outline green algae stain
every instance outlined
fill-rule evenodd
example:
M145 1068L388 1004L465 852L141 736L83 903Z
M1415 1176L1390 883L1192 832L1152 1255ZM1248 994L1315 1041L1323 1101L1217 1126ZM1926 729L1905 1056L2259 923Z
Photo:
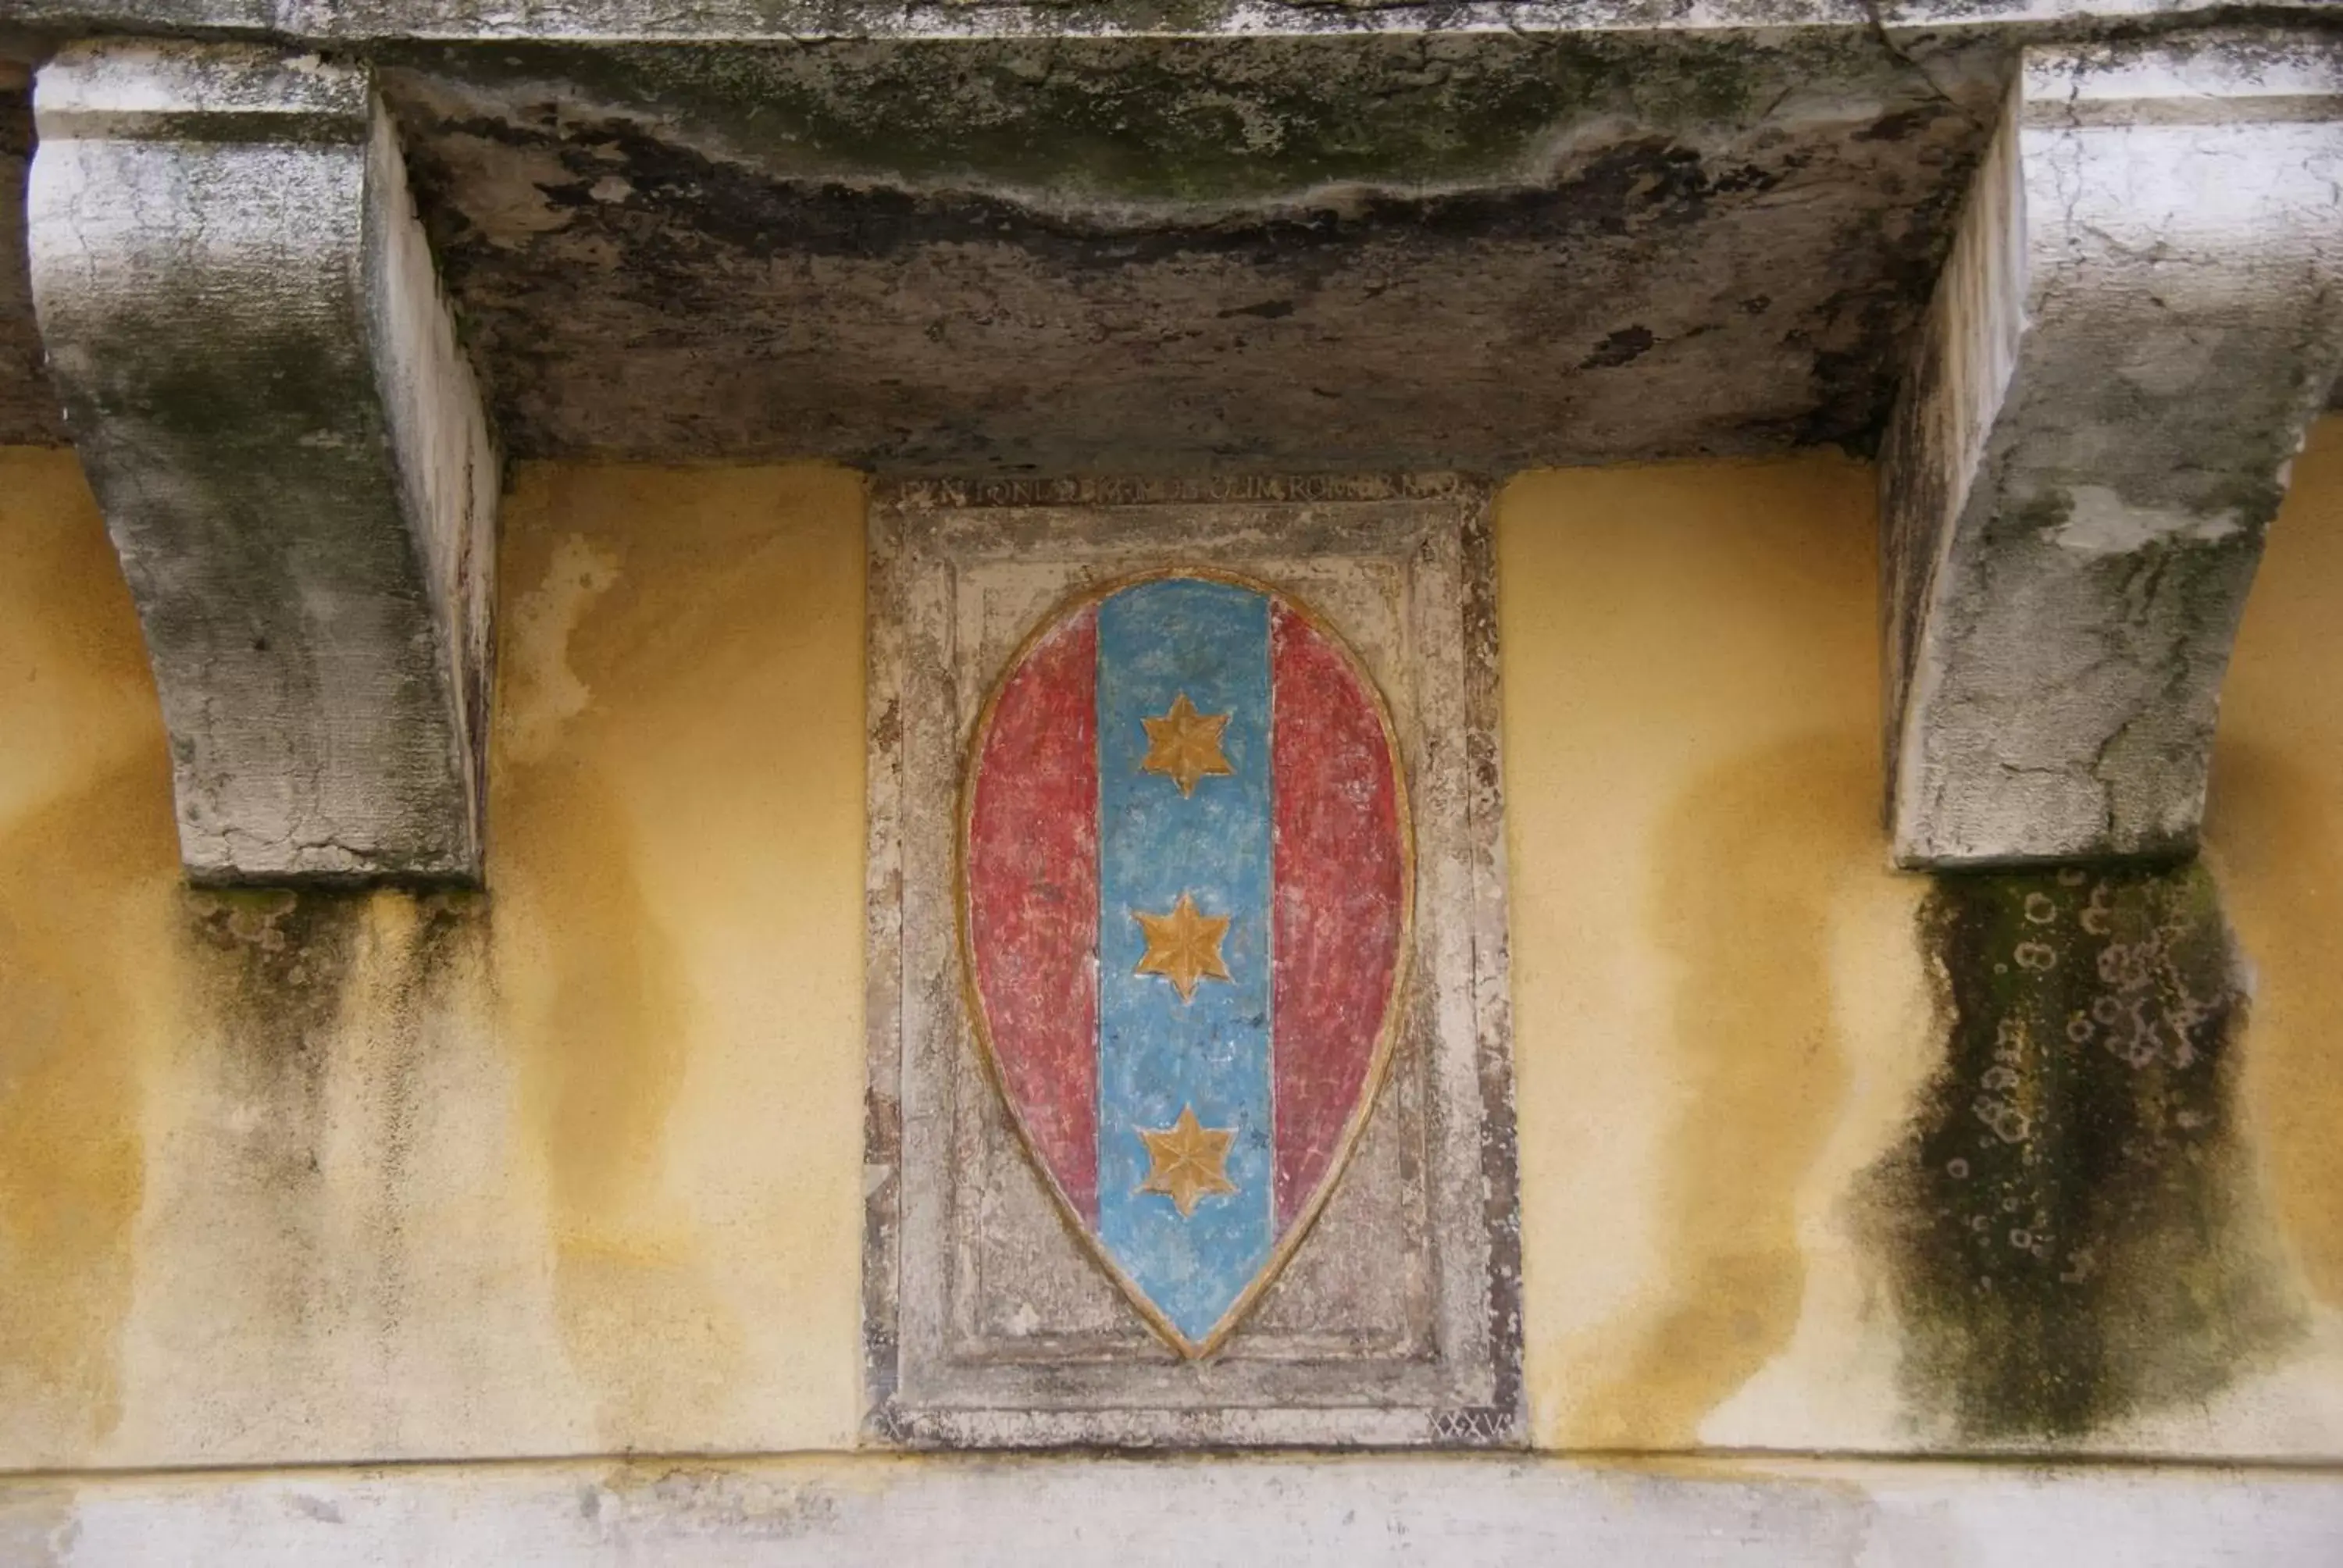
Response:
M1946 1058L1926 1090L1911 1140L1873 1170L1872 1191L1907 1334L1904 1377L1917 1405L1947 1419L1962 1439L1987 1445L2056 1442L2215 1392L2292 1336L2298 1319L2259 1247L2245 1160L2233 1133L2234 1083L2247 1008L2242 969L2209 872L2189 868L1974 873L1939 877L1919 915L1946 1031Z
M1896 64L1869 41L1786 40L1767 51L1687 35L1663 43L1604 35L1361 35L1263 37L1060 37L992 40L980 52L957 40L873 39L805 46L617 45L588 51L518 42L489 52L418 43L386 48L385 64L424 72L437 113L471 99L518 123L466 118L462 129L505 137L558 122L573 146L605 138L613 156L641 148L616 133L628 121L660 140L745 160L780 177L913 189L991 192L1077 209L1094 205L1246 206L1353 184L1393 189L1544 184L1573 128L1610 119L1666 140L1738 124L1815 77L1898 85Z

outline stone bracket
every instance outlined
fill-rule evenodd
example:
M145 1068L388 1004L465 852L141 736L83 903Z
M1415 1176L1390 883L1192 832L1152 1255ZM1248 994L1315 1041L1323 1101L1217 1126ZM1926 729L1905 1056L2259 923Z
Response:
M2343 46L2337 36L2265 32L2026 49L1998 132L1976 178L1885 443L1882 462L1889 816L1898 862L1929 867L2187 855L2196 847L2220 684L2263 538L2304 436L2343 363Z
M38 73L28 209L32 288L50 368L138 608L171 741L182 857L199 883L479 879L498 457L411 199L395 134L364 70L256 45L107 40L70 45Z

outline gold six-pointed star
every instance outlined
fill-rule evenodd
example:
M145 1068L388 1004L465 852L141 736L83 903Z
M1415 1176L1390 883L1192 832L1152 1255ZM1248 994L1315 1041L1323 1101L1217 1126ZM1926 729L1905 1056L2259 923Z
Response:
M1178 991L1183 1003L1192 1000L1199 981L1203 979L1232 980L1220 949L1232 922L1230 918L1201 915L1189 894L1182 893L1171 913L1161 915L1132 911L1142 929L1147 948L1134 972L1166 977Z
M1170 776L1178 785L1184 798L1192 795L1198 780L1206 776L1231 776L1234 770L1222 750L1222 737L1232 717L1229 713L1209 716L1199 713L1184 692L1178 695L1168 712L1161 718L1141 718L1151 745L1141 765L1142 770Z
M1236 1192L1239 1188L1227 1177L1225 1166L1235 1129L1222 1130L1202 1128L1190 1104L1184 1108L1172 1127L1159 1131L1137 1129L1148 1150L1151 1167L1139 1191L1169 1196L1183 1218L1192 1215L1199 1199L1206 1194Z

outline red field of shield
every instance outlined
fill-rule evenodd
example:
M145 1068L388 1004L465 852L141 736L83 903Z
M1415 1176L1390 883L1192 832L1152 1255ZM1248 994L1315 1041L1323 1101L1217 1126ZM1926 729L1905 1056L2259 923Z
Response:
M1393 1049L1413 934L1413 859L1404 764L1384 703L1364 667L1330 627L1287 594L1228 574L1191 569L1112 583L1059 607L1041 621L1009 662L978 719L964 774L960 850L960 927L978 1039L1021 1140L1074 1231L1159 1333L1189 1357L1216 1351L1292 1255L1337 1183L1370 1114ZM1262 1196L1275 1244L1242 1292L1207 1332L1175 1326L1101 1240L1101 989L1099 605L1116 592L1162 578L1194 578L1258 592L1268 603L1270 834L1269 959L1272 1190Z

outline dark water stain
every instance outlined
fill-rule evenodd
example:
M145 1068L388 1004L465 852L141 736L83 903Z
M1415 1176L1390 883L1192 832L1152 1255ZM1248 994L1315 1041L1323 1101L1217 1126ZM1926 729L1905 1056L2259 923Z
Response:
M432 1236L409 1230L417 1182L430 1181L427 1153L430 1073L464 1023L472 990L484 983L488 973L489 903L487 895L460 888L423 891L396 890L377 894L377 908L390 900L411 903L412 923L397 944L377 1027L387 1033L389 1048L373 1068L373 1112L377 1142L372 1162L374 1201L362 1231L365 1257L371 1261L371 1306L386 1355L414 1311L419 1267L427 1268ZM461 1353L452 1345L442 1353Z
M289 1072L314 1079L322 1071L326 1034L339 1017L369 893L360 890L190 889L185 895L185 916L199 987L223 1026L223 1034L254 1072L266 1079Z
M1914 1402L1949 1419L1961 1439L1990 1445L2064 1440L2219 1391L2298 1332L2296 1311L2265 1253L2246 1160L2234 1130L2235 1089L2247 1004L2241 963L2209 871L2194 866L2167 869L2078 869L1940 876L1918 915L1945 1031L1945 1060L1926 1089L1911 1140L1873 1169L1868 1187L1907 1332L1904 1376Z
M329 1266L334 1246L326 1174L330 1067L359 948L368 894L354 890L190 890L182 891L181 933L198 1039L216 1042L200 1068L217 1111L206 1127L206 1146L196 1159L201 1175L180 1189L165 1211L169 1222L221 1224L243 1253L238 1282L246 1331L304 1344L324 1331L334 1317ZM218 1203L223 1192L242 1194L232 1207Z
M1985 137L1984 123L1886 62L1897 133L1857 145L1839 120L1763 114L1815 75L1735 45L1655 101L1650 71L1605 55L1572 65L1563 92L1545 73L1573 51L1559 45L1501 70L1503 93L1456 78L1435 94L1456 116L1374 95L1371 126L1319 122L1322 82L1305 75L1272 118L1290 126L1273 154L1198 108L1261 91L1258 69L1200 99L1187 76L1153 94L1124 72L1088 77L1064 120L1034 121L1056 89L1013 88L1010 123L980 128L962 84L890 75L838 97L852 126L773 139L800 86L778 83L719 115L721 135L684 133L644 78L574 98L466 87L413 61L391 75L408 116L410 170L446 279L495 376L498 422L517 451L673 457L825 454L867 467L944 473L1275 466L1475 467L1650 455L1654 429L1686 418L1670 387L1704 365L1735 365L1742 404L1674 438L1712 453L1835 441L1870 449ZM1778 254L1812 257L1755 318L1741 286ZM622 387L576 371L620 339L643 351ZM1653 295L1651 279L1697 275L1718 284ZM1715 336L1697 349L1645 358L1642 349ZM651 389L688 363L690 386ZM1151 44L1135 71L1166 63Z
M205 1244L168 1243L171 1273L231 1295L234 1329L194 1382L215 1390L223 1408L275 1422L289 1409L329 1410L338 1429L388 1442L399 1427L397 1390L418 1352L437 1365L477 1362L471 1337L441 1328L427 1351L414 1326L447 1324L448 1306L424 1294L456 1283L423 1217L435 1213L430 1115L446 1060L484 965L487 900L458 890L186 889L176 894L189 1027L182 1044L202 1136L176 1164L159 1216L174 1235L201 1232Z
M1096 204L1273 198L1334 184L1376 182L1404 188L1489 184L1535 166L1562 131L1589 121L1644 125L1664 135L1694 135L1719 125L1759 122L1792 85L1858 83L1903 105L1901 136L1939 106L1926 80L1868 38L1779 38L1759 50L1738 39L1555 34L1535 38L1486 33L1447 39L1389 36L994 38L980 52L949 40L867 39L850 45L568 47L509 40L488 49L413 41L378 52L394 106L427 112L447 103L501 107L523 123L585 129L596 120L659 124L679 141L732 148L749 161L851 186L931 186L949 182L1074 196Z
M1616 367L1629 363L1649 350L1657 341L1650 329L1639 324L1611 332L1578 366L1582 369Z

